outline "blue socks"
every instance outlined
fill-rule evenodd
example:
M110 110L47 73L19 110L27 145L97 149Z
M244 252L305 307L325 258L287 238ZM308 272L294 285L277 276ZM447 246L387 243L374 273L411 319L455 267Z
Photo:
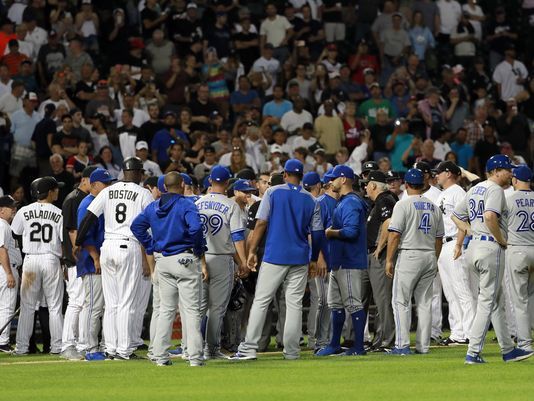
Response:
M366 313L363 309L359 311L351 314L352 323L355 337L354 348L359 351L364 351L364 333L366 321Z
M345 309L334 309L331 311L332 317L332 335L331 339L330 346L336 349L340 347L341 334L345 320Z

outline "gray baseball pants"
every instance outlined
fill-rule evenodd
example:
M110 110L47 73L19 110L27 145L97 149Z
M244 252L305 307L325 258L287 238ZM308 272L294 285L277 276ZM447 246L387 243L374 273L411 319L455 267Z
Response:
M369 263L369 267L368 271L374 300L376 306L374 346L379 347L389 347L393 344L395 336L395 327L391 299L392 301L392 290L393 280L389 278L385 275L385 255L381 256L378 260L370 253L368 256Z
M102 288L102 280L101 275L93 274L87 274L81 278L83 284L85 295L79 319L80 323L80 343L84 344L86 353L98 352L99 348L99 343L98 338L101 328L101 321L104 311L104 300Z

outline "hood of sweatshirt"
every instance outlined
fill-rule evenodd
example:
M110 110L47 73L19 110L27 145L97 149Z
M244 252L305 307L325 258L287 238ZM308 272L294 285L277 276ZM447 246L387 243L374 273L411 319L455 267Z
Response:
M171 193L166 193L161 196L157 203L156 208L156 215L159 217L163 217L167 216L174 206L183 196L183 195Z

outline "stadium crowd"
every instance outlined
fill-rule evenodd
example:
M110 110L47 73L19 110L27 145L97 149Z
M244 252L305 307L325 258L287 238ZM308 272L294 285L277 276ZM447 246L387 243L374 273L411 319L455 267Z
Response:
M108 1L18 0L0 5L0 195L9 193L21 208L30 202L30 183L38 177L51 176L64 183L54 204L61 208L66 198L86 177L83 172L89 165L106 169L113 178L123 179L122 161L136 155L142 160L146 179L173 172L186 173L189 195L198 194L210 186L208 178L214 166L227 166L232 178L248 180L246 190L231 193L246 213L259 199L248 189L251 184L262 196L271 180L280 180L287 159L299 159L306 173L315 171L320 179L336 165L347 165L364 180L372 170L386 174L390 192L397 198L402 196L404 173L415 164L426 174L426 189L433 181L432 174L442 161L450 161L461 168L464 185L484 175L487 159L496 154L508 155L515 164L532 164L531 134L534 129L534 52L528 44L534 37L534 2L529 0L504 2L467 0L463 5L454 0L340 0L243 1L235 0ZM242 338L241 317L229 316L226 321L224 347L235 352ZM239 315L247 296L233 296L228 313ZM378 338L374 348L388 348L393 338ZM432 337L441 342L441 322L434 322ZM278 306L280 334L283 330L283 307ZM308 326L313 328L315 311L311 311ZM441 311L441 288L435 298ZM368 250L373 255L377 244L371 243ZM254 291L245 286L234 293ZM317 308L316 288L311 304ZM367 195L374 201L380 192Z

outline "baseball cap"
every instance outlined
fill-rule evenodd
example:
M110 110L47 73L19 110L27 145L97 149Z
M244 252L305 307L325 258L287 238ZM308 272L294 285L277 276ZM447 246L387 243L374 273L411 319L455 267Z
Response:
M144 43L142 39L137 37L134 37L129 39L129 43L131 48L136 49L142 49L145 47Z
M402 178L399 172L392 171L388 171L388 172L386 175L386 182L394 181L398 180L402 180Z
M193 184L193 182L191 178L188 174L184 173L180 173L185 184L185 185L190 186L194 185Z
M138 150L146 149L147 151L149 148L148 143L145 141L138 141L135 146L135 149Z
M269 181L270 186L282 185L284 182L283 175L280 173L273 173L270 178Z
M220 166L214 166L211 171L210 176L211 181L222 182L226 181L230 179L231 175L229 171L226 167Z
M284 167L284 171L287 173L303 173L303 165L299 160L295 159L290 159L288 160L287 160Z
M334 179L333 175L332 177L333 168L331 168L327 170L327 171L323 176L322 181L323 185L328 183Z
M353 169L348 166L344 165L338 165L333 169L332 174L331 174L334 179L342 177L345 177L350 179L354 179L355 175Z
M87 168L86 166L82 172L82 178L90 178L91 174L98 168L95 166L88 166Z
M175 112L170 110L168 111L167 111L163 114L163 118L165 118L169 116L177 117L175 116L177 116Z
M367 177L366 182L370 182L372 181L377 182L386 183L387 179L386 174L385 174L381 171L370 171L368 176Z
M364 75L371 74L375 74L375 70L373 68L369 67L368 67L363 70Z
M28 92L25 96L24 98L33 101L38 101L38 97L36 93L34 92Z
M420 169L414 168L410 168L406 173L404 179L406 183L414 185L420 185L424 184L424 173Z
M16 206L16 202L15 201L12 197L7 195L8 196L4 196L0 197L0 208L5 207L12 208Z
M431 168L429 164L421 161L414 164L414 168L417 169L421 170L424 173L431 173Z
M508 156L499 154L500 155L495 155L491 157L490 158L486 163L486 172L488 172L492 171L496 169L512 169L516 167Z
M167 192L167 191L164 184L165 176L166 175L162 175L158 177L157 181L157 185L158 189L162 194Z
M107 80L99 80L97 83L97 88L100 89L106 89L108 88L108 84Z
M362 167L362 173L366 173L370 171L374 171L379 170L379 168L378 164L374 161L368 161L364 163Z
M273 44L269 43L265 43L263 47L265 49L274 49L274 48Z
M444 161L440 163L439 164L436 169L437 173L439 174L443 172L449 172L453 174L458 176L461 175L461 170L454 162L450 161Z
M240 179L251 180L256 180L256 175L253 170L252 170L248 168L244 168L246 169L241 170L236 174L236 178Z
M281 146L277 144L272 144L270 148L270 153L283 153L283 150Z
M186 9L190 9L192 8L196 9L198 8L196 4L196 3L191 2L187 4Z
M238 180L234 182L233 187L232 187L234 191L249 192L255 191L257 189L251 186L249 181L244 179L238 179Z
M378 82L374 82L369 85L369 89L371 89L375 87L380 89L380 84Z
M156 176L149 176L144 182L144 186L147 187L154 188L152 187L157 187L158 181L158 177Z
M316 172L309 172L304 175L302 182L304 187L310 187L315 185L321 182L320 175Z
M526 165L521 165L513 169L513 177L514 177L520 181L526 182L530 182L533 174L531 169Z
M64 187L65 184L62 182L58 182L54 177L50 176L46 176L36 180L35 184L31 187L34 188L36 196L46 194L51 190Z
M102 168L98 168L92 172L90 176L90 183L99 182L105 183L109 183L115 181L116 179L112 177L110 173L106 170Z

